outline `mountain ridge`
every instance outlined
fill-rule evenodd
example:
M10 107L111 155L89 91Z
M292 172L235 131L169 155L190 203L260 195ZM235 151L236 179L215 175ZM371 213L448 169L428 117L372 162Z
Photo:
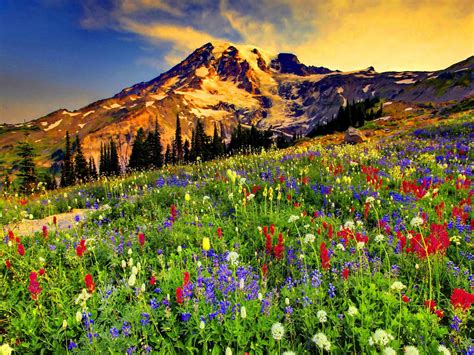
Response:
M85 155L97 158L101 141L112 138L118 141L122 164L126 164L135 132L139 126L149 130L157 119L160 125L165 146L171 142L175 127L176 116L180 117L183 136L188 140L198 118L203 120L207 133L211 134L214 124L218 125L223 136L228 143L232 129L238 124L255 125L261 129L271 129L277 133L290 135L296 132L306 134L319 125L323 125L332 119L340 106L349 102L377 96L383 99L413 102L441 102L474 96L473 79L474 55L439 71L376 72L373 67L349 72L343 72L322 67L308 66L300 62L296 55L289 53L272 54L258 47L247 45L236 45L229 42L209 42L195 50L182 61L167 71L148 81L135 84L122 90L114 96L95 101L75 111L60 109L42 117L24 124L10 125L0 125L0 150L8 149L18 140L22 131L28 130L32 141L37 143L46 164L62 158L57 152L62 146L66 130L73 134L78 134L83 141Z

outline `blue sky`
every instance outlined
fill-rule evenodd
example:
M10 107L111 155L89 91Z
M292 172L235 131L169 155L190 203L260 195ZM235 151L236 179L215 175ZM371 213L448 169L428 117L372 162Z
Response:
M345 70L364 68L372 64L378 71L407 69L434 70L446 67L473 54L474 50L474 17L472 7L467 0L442 1L380 0L261 0L257 2L249 0L236 1L226 0L108 0L104 1L84 0L0 0L0 122L18 122L34 119L60 108L77 109L95 100L111 96L130 85L152 79L181 60L196 48L211 40L226 40L236 43L253 44L274 53L284 51L296 53L303 63Z

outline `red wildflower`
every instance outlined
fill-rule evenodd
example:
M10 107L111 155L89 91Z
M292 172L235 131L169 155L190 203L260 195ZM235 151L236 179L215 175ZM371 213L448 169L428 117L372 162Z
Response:
M156 283L156 278L153 276L151 276L149 281L150 285L155 285Z
M275 228L274 224L271 224L270 227L270 232L273 236L275 232Z
M178 304L182 304L183 302L183 291L181 287L177 287L176 290L176 301Z
M348 280L349 274L349 270L348 268L344 268L342 272L342 277L344 280Z
M365 204L364 215L366 220L367 219L369 214L370 209L370 205L367 201Z
M457 309L460 308L464 311L470 310L469 309L474 301L474 294L470 294L462 289L455 288L457 289L454 289L450 299L452 306Z
M262 273L263 277L267 277L268 275L268 268L267 264L264 264L262 267Z
M57 225L57 217L55 216L53 216L53 225Z
M47 226L43 226L42 229L43 238L47 239L48 237L48 231Z
M139 233L138 236L138 241L141 247L143 247L145 243L145 237L144 233Z
M77 256L82 257L84 252L85 252L87 248L86 249L85 240L83 239L81 239L80 243L76 248L76 252Z
M87 274L84 279L87 289L89 293L93 293L93 292L95 289L95 282L94 284L92 276L91 274Z
M24 256L25 251L24 247L20 242L17 246L17 251L20 256Z
M329 229L328 234L329 239L332 239L333 235L333 226L331 225L329 225Z
M16 239L15 238L14 234L12 230L9 230L8 233L8 238L12 240Z
M272 240L271 236L267 234L265 235L266 239L266 250L267 254L271 254L273 249Z
M45 269L43 268L42 267L39 271L39 275L42 276L45 274Z
M38 296L40 293L42 289L39 284L37 280L37 276L36 272L31 272L30 275L30 283L28 289L31 294L31 296L33 300L37 300Z
M322 242L320 246L320 254L323 269L327 270L328 269L330 268L330 259L327 247L326 246L325 242Z
M12 266L10 260L8 259L6 259L5 262L6 267L9 269L11 269Z
M429 308L431 312L434 312L436 308L436 301L434 300L426 300L424 303L425 306Z
M268 226L264 226L263 229L263 234L266 235L268 234Z
M185 271L187 272L184 272L184 277L183 286L187 286L188 285L190 280L190 276L189 272Z
M409 303L410 302L410 298L408 296L404 295L402 297L402 301L406 303Z
M284 243L282 234L280 233L278 237L278 244L274 246L274 254L277 260L279 260L282 258L284 250Z
M217 230L217 234L219 239L222 239L222 231L221 227L218 227Z
M444 313L443 310L439 309L434 312L438 317L438 318L442 319L444 317Z
M178 212L176 207L173 203L170 208L171 220L171 222L175 222L177 218L178 214Z

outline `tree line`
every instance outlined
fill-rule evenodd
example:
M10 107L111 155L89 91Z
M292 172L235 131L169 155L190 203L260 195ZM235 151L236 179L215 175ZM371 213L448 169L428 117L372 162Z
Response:
M292 139L279 135L275 141L271 129L263 131L259 130L253 125L249 128L243 126L239 123L232 133L227 147L215 123L212 136L207 135L202 120L198 119L192 132L191 139L183 139L180 120L177 115L174 140L164 148L161 140L160 127L156 119L153 128L147 134L143 128L139 127L134 138L128 164L123 170L120 164L117 143L112 139L100 145L100 155L98 167L92 156L87 160L84 154L79 136L77 135L72 143L68 130L66 133L64 151L62 158L59 186L65 187L80 183L94 180L102 176L116 176L126 171L133 171L160 168L164 165L185 164L200 161L206 161L229 155L270 148L274 142L278 148L287 147L300 136L295 134ZM33 146L26 140L19 143L17 149L19 160L17 167L18 171L18 185L22 193L31 193L41 180L38 176L34 162L35 155ZM45 180L49 190L58 187L52 174L48 174ZM3 186L10 186L8 174Z
M326 124L324 125L317 126L306 136L312 137L329 134L336 132L342 132L346 130L350 127L362 127L366 121L370 121L383 116L383 106L380 102L379 108L375 109L376 104L379 102L379 98L375 97L374 98L370 98L360 101L353 101L345 106L341 105L335 118Z

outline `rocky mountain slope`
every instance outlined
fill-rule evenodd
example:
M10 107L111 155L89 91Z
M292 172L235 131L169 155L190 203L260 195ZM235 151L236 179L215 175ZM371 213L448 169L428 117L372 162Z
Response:
M315 127L331 120L340 106L350 101L375 96L389 100L401 100L407 102L441 102L474 96L473 76L474 56L445 69L432 72L390 72L378 73L373 67L350 72L335 71L322 67L307 66L301 63L295 55L287 53L273 54L252 46L218 42L204 44L175 67L153 79L125 89L111 98L97 101L75 111L60 109L36 120L24 124L10 125L0 125L0 151L5 152L11 149L27 130L30 134L30 139L37 146L41 162L46 166L61 159L65 133L79 134L83 142L86 156L97 157L101 141L113 138L118 142L120 154L124 165L130 152L133 136L138 127L151 128L157 119L160 124L165 145L171 142L177 114L180 118L183 135L189 139L197 119L202 119L210 135L216 122L224 138L229 139L231 131L239 122L245 125L253 124L262 129L270 128L277 132L290 135L295 131L305 134Z

